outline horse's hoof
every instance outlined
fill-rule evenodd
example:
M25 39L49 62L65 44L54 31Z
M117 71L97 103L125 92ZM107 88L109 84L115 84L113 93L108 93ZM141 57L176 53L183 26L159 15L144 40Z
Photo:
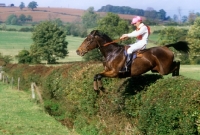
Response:
M103 87L98 88L104 93L107 93L105 88Z
M94 88L94 90L98 96L100 94L100 90L95 90Z

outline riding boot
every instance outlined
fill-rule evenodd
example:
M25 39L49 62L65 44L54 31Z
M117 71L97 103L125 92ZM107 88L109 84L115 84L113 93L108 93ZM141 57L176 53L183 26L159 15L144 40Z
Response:
M124 73L125 72L129 72L130 71L129 67L130 69L131 59L131 54L127 54L127 58L125 63L125 67L120 71L118 72Z

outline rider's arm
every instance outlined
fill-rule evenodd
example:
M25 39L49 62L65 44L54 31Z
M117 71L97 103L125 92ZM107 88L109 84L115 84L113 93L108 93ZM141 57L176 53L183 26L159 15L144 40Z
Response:
M127 37L136 37L140 35L142 35L146 32L148 32L147 28L148 27L144 26L139 29L141 30L137 30L136 32L136 30L131 33L127 34Z

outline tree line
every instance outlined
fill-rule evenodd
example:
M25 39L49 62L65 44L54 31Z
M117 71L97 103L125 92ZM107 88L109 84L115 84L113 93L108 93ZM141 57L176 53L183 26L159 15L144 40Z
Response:
M107 6L102 6L101 9L97 10L97 12L109 12L121 14L125 14L136 15L142 16L153 19L165 20L169 20L171 18L168 16L166 16L166 13L164 9L159 9L161 10L157 11L152 8L147 9L147 10L132 8L128 6L119 6L105 5Z
M37 2L33 1L31 1L28 5L27 7L33 10L35 9L33 8L37 8L38 5ZM19 7L21 10L26 7L24 2L21 2L19 6Z
M9 16L8 17L6 20L6 24L15 25L19 25L19 24L32 21L32 16L30 15L24 16L26 15L22 14L18 16L14 14L12 14Z
M185 16L182 16L180 7L178 10L179 15L175 14L172 18L169 16L167 16L167 12L163 9L161 9L158 11L154 10L156 9L150 8L150 7L145 10L142 9L132 8L128 6L121 6L105 5L107 6L103 6L96 12L109 12L121 14L125 14L136 15L143 16L150 20L169 21L181 22L182 23L188 22L193 23L196 17L199 16L200 16L200 13L198 13L190 12L188 16L184 15Z

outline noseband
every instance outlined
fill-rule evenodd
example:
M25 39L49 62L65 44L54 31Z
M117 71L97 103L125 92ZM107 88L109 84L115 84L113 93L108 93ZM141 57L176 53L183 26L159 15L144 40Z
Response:
M97 48L99 49L101 47L100 43L96 40L95 41L95 37L93 33L91 36L91 33L89 39L87 36L86 40L88 40L87 44L84 50L81 50L87 52L88 52L88 48L90 44L91 46L91 43L96 42L97 46L98 44Z

